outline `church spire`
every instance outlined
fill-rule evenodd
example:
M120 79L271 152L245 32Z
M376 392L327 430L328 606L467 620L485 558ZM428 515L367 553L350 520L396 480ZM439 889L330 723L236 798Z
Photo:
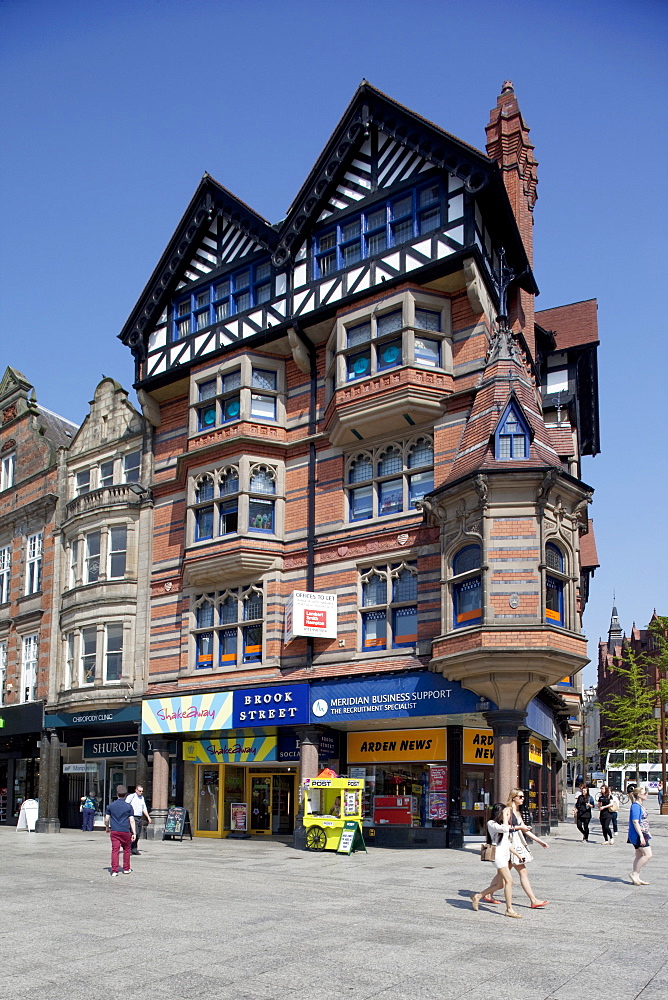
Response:
M623 632L620 624L616 605L613 603L611 619L608 634L608 649L609 653L614 653L615 647L621 646L623 637Z

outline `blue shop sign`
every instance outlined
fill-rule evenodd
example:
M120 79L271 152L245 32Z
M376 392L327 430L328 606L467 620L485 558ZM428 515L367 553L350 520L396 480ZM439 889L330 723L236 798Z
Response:
M46 714L44 718L44 724L46 728L57 727L70 727L82 725L96 725L123 722L137 722L141 720L141 705L130 705L118 709L84 710L73 713L62 713Z
M311 684L311 713L313 722L349 722L373 719L398 719L411 717L476 713L479 696L465 688L460 683L446 680L442 675L430 672L416 672L388 677ZM497 707L490 701L490 710Z
M92 738L83 740L83 751L82 755L84 760L90 760L120 758L130 758L136 756L138 749L138 736L133 734L128 736L104 737ZM165 748L169 750L170 755L176 755L176 741L168 741ZM147 738L147 753L151 755L154 751L153 740Z
M300 749L299 740L296 735L279 733L278 740L278 760L285 762L300 762ZM338 733L320 733L317 738L318 742L318 757L320 761L325 761L338 756Z
M285 725L308 724L310 720L309 711L309 686L307 684L235 690L233 694L233 728L252 727L258 725Z

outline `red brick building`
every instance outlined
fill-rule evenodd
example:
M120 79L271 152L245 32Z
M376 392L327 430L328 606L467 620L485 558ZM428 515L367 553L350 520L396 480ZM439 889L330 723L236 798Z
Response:
M16 370L8 366L0 383L0 721L0 823L15 823L23 800L37 797L39 790L40 758L47 760L50 739L42 734L44 703L47 697L51 665L58 640L53 611L56 509L58 502L58 448L67 447L78 426L38 405L32 385Z
M143 732L166 740L154 757L153 804L159 818L174 799L186 803L199 835L221 836L230 828L230 803L247 802L251 832L284 833L293 829L298 802L296 780L314 776L322 761L367 781L365 824L382 842L455 844L482 831L487 806L521 778L538 821L546 830L556 819L568 708L551 685L574 681L587 660L580 620L594 563L581 557L591 491L580 479L580 458L598 452L595 302L535 313L532 237L538 165L511 85L506 83L489 120L487 153L474 149L363 82L280 224L271 225L206 173L120 336L136 357L136 389L155 431L151 649ZM404 809L404 824L383 823L379 799ZM170 758L169 739L176 738L178 760Z

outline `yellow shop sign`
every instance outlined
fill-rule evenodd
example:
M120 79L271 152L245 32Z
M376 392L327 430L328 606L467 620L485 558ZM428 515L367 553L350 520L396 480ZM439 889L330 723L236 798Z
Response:
M535 764L542 765L543 761L542 744L540 740L530 737L529 740L529 761Z
M494 766L494 744L493 731L489 729L479 729L463 728L463 763L471 765Z
M373 763L414 761L418 762L446 760L446 729L424 729L422 730L402 730L394 731L382 730L371 732L348 733L348 761L352 763Z

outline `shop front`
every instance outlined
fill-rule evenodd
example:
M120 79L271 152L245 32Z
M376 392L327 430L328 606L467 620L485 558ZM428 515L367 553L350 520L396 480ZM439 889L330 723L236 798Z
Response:
M40 743L44 714L43 702L33 702L22 705L0 707L0 824L16 825L22 802L28 799L37 799L39 794Z
M142 732L158 736L173 735L179 744L183 770L183 804L191 815L195 836L218 838L234 833L264 836L289 836L293 831L299 805L300 745L300 726L308 726L310 717L308 684L271 686L145 700L142 712ZM318 756L323 765L331 761L333 754L338 753L338 742L324 731L319 733Z
M96 808L94 827L104 828L104 807L114 797L116 785L122 784L132 790L137 782L137 771L141 709L139 704L64 713L46 713L45 727L57 733L62 764L59 789L59 819L61 828L76 828L81 826L80 803L82 796L87 795L95 800ZM145 795L150 804L150 784L146 783Z
M481 713L478 695L439 675L425 670L387 676L315 684L311 686L311 717L342 732L341 769L351 778L364 778L363 824L367 843L382 846L409 847L445 847L451 818L466 824L465 832L478 837L493 793L493 745Z

